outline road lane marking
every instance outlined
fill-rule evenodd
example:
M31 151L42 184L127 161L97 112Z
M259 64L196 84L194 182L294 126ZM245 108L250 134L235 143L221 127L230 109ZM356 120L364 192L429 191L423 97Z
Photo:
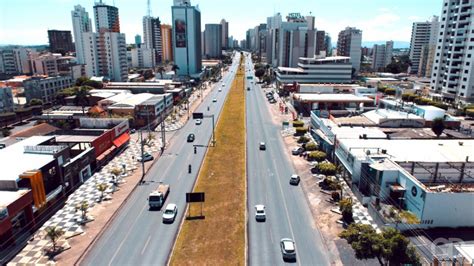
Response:
M143 255L147 246L148 245L150 240L151 240L151 236L149 236L141 252L141 255Z

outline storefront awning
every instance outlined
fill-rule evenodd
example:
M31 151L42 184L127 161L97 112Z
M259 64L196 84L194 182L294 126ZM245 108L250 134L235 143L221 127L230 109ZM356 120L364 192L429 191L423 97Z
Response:
M113 139L113 144L118 148L120 147L126 143L130 140L130 135L127 133L123 133L123 134L119 136L119 137L114 140Z

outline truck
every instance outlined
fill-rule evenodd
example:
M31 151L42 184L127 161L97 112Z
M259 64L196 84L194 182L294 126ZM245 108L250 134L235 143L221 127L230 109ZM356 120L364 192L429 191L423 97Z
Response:
M160 208L163 206L170 191L170 186L167 184L160 184L157 188L150 193L148 197L149 207L151 209Z

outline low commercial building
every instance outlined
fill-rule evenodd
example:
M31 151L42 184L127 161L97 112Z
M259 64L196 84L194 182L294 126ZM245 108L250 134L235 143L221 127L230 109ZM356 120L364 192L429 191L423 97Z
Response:
M23 232L32 230L35 225L35 220L32 207L33 198L31 189L20 189L15 191L0 191L0 250L5 250L9 245L15 244L16 238L19 235Z
M151 128L155 127L163 121L173 109L173 97L171 93L167 93L162 95L156 95L152 97L147 100L142 102L135 107L135 127L142 127L149 124Z
M338 57L314 58L299 58L298 67L294 68L286 67L277 67L277 82L279 85L287 83L293 83L295 82L303 84L308 83L351 83L352 79L352 65L350 62L350 57L336 56Z
M126 90L130 91L134 94L143 93L162 94L166 92L167 89L181 88L184 85L180 82L175 82L171 80L157 80L154 82L111 82L104 84L104 89L111 90Z
M27 102L29 102L33 99L38 99L42 100L44 104L53 103L56 101L56 94L61 90L73 86L74 82L70 76L57 76L55 77L33 77L23 82L24 89Z
M295 93L292 98L293 104L298 111L304 115L309 116L312 110L316 110L323 111L327 112L337 110L345 110L364 111L364 104L369 105L374 105L374 100L367 97L356 96L352 94L319 94L299 93Z

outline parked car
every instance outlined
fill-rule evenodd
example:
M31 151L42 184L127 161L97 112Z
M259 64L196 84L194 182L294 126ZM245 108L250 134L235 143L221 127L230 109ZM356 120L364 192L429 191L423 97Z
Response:
M195 135L192 133L190 133L187 138L187 142L194 142L195 138Z
M265 142L260 142L259 147L260 150L266 150L266 147Z
M177 210L177 205L172 203L169 203L166 207L162 215L163 223L172 223L175 221L178 209Z
M303 151L304 153L304 148L300 147L295 147L292 151L292 155L300 155Z
M196 119L195 122L196 125L201 125L202 124L202 120L200 119Z
M289 184L290 183L292 185L298 185L300 181L300 177L296 174L293 174L290 178Z
M137 161L139 162L143 162L141 161L145 162L154 160L154 158L151 154L147 153L144 153L143 156L143 160L141 156L137 157Z
M275 104L276 102L276 100L272 98L272 99L269 100L270 105L271 104Z
M296 260L296 250L295 243L292 239L288 238L282 238L280 242L280 246L282 254L284 260Z
M216 102L217 102L217 99L215 98L211 101Z
M218 91L221 92L222 90L222 88L219 88Z
M136 129L131 129L130 132L132 134L136 133Z
M266 221L265 206L260 204L259 205L255 205L255 215L256 221Z

